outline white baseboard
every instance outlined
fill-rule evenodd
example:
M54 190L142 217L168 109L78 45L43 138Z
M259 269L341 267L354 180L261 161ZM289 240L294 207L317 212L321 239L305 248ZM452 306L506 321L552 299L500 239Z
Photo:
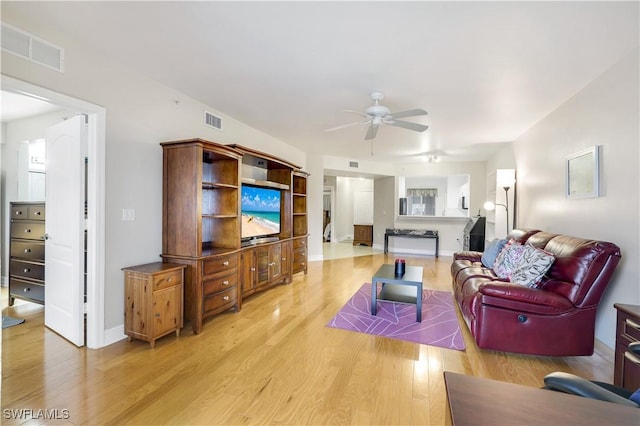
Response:
M322 261L324 260L323 255L313 255L308 257L308 261Z
M103 347L110 345L119 341L128 338L124 332L124 324L123 324L104 331L104 336L102 348Z

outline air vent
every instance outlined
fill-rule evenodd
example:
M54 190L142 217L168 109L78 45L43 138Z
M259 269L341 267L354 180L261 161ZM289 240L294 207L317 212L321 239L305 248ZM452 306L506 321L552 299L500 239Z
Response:
M218 130L222 130L222 118L218 117L214 115L209 112L205 111L205 125L206 125L213 128Z
M349 162L349 167L354 168L358 168L359 166L358 162L352 161Z
M24 31L5 23L2 23L1 40L1 44L2 50L55 70L63 73L64 55L64 50L61 48L32 35Z

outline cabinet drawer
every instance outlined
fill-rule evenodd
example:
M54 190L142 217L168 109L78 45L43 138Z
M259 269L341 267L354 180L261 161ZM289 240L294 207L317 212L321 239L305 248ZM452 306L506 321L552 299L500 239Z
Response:
M625 318L624 322L623 331L624 335L630 339L630 341L640 341L640 321L632 318Z
M306 250L302 249L303 250L295 250L293 254L293 258L294 262L296 262L305 261L306 255Z
M39 301L44 301L45 294L44 293L44 285L43 285L28 281L14 278L10 277L10 293L19 297L32 299Z
M296 261L294 260L293 264L292 269L294 273L297 272L304 270L306 265L305 261Z
M306 238L296 238L298 239L293 239L293 247L294 251L296 249L305 247L306 249L306 242L307 242Z
M238 254L233 254L231 255L221 256L213 258L203 261L203 265L202 270L203 276L211 275L227 271L231 271L237 268L238 260Z
M41 204L37 205L30 205L26 204L22 205L21 204L11 205L11 218L13 219L24 220L28 219L37 220L45 220L45 206Z
M16 241L11 241L10 256L14 257L31 260L37 260L44 261L45 251L45 247L44 242Z
M10 275L28 278L37 280L44 281L45 270L44 264L26 261L11 259L10 262Z
M204 298L203 303L203 313L217 309L228 305L230 307L236 303L237 297L237 286L229 289Z
M44 240L45 226L43 222L25 221L13 221L11 225L11 238L27 239L34 240Z
M205 298L216 293L230 288L237 285L238 279L236 271L230 274L220 277L203 281L203 294Z
M35 220L45 220L45 206L43 205L34 205L32 206L28 206L28 219Z
M182 269L179 270L166 272L167 273L160 273L153 275L152 279L153 281L153 289L158 290L178 285L182 283Z

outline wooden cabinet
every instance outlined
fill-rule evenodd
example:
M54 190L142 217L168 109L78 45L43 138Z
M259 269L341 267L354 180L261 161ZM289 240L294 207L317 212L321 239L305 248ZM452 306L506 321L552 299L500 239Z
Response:
M244 249L241 256L242 262L242 297L245 297L256 292L277 284L290 282L291 276L290 269L290 261L291 245L290 241L282 241Z
M354 246L363 245L371 247L373 242L373 225L354 225L354 235L353 244Z
M149 342L153 349L156 339L175 331L177 337L183 325L183 299L184 265L168 263L157 262L154 263L123 268L125 276L125 333L130 341L134 338Z
M292 259L292 273L304 272L306 275L307 271L307 236L303 237L294 238L292 241L293 258Z
M238 250L240 246L240 164L241 154L228 147L198 139L162 143L163 153L163 233L162 256L165 261L186 265L184 308L185 318L192 322L194 333L200 333L203 319L232 308L240 309L238 293Z
M617 311L616 340L614 374L614 384L633 392L640 388L640 357L628 350L629 343L640 341L640 306L624 304L613 304Z
M12 306L17 298L44 305L45 297L45 204L41 202L36 203L22 202L11 202L10 207L11 215L10 234L9 285L9 305Z
M163 230L162 257L164 261L186 266L184 282L184 318L192 322L194 333L199 333L204 319L230 309L241 310L242 297L276 284L290 282L292 273L306 270L306 239L307 235L306 174L293 164L269 155L238 145L223 145L198 139L161 143L163 150ZM246 247L242 243L241 197L243 184L266 187L280 191L280 232ZM305 240L302 245L295 240Z

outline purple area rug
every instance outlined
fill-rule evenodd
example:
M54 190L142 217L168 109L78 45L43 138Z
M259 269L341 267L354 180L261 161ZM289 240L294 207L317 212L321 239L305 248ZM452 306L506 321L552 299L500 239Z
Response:
M377 316L371 315L371 284L364 284L326 326L370 334L457 350L464 350L465 346L455 310L453 296L448 292L427 289L423 289L422 316L422 323L416 322L416 305L405 304L383 301L378 301Z

